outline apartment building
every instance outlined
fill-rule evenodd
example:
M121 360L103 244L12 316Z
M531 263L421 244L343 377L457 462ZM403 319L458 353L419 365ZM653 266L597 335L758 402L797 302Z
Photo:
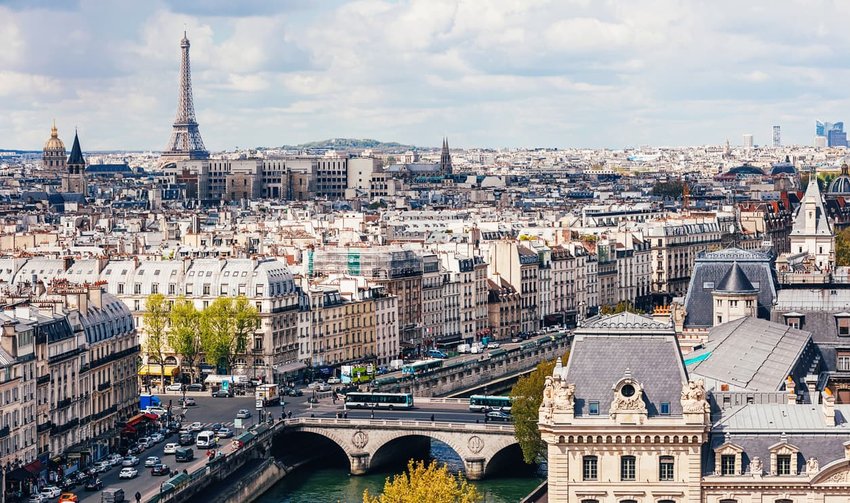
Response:
M522 299L521 306L521 319L522 331L530 333L539 329L541 317L538 304L539 272L539 259L538 254L526 247L513 241L501 240L489 243L489 272L491 276L498 274L519 291Z
M721 240L721 229L716 221L668 221L654 221L646 227L645 236L650 242L652 253L652 294L668 297L680 296L684 295L696 260L700 253L719 249Z

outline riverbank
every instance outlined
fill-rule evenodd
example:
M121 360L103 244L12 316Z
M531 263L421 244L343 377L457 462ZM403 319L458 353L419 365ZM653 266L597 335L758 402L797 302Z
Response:
M191 501L210 503L251 503L269 490L294 470L312 461L306 460L291 465L287 465L273 458L252 460L228 477L228 484L217 484L213 487L209 487L192 497Z

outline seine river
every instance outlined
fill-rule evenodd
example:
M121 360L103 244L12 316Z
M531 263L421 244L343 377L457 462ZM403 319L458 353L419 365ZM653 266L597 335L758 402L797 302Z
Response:
M341 466L325 468L316 464L296 470L258 499L259 503L361 503L364 490L368 489L372 495L380 493L386 478L398 473L400 469L374 473L363 476L350 476L347 469ZM509 478L502 477L473 482L484 496L487 503L515 503L527 495L545 479L545 468L541 468L525 477ZM430 454L432 458L448 464L451 471L456 472L462 469L462 462L448 446L439 442L432 441Z

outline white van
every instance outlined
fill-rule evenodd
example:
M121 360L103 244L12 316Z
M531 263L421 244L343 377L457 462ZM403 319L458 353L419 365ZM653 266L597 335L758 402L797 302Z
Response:
M208 430L198 433L196 440L196 445L198 448L205 449L215 448L217 445L217 438L215 432Z

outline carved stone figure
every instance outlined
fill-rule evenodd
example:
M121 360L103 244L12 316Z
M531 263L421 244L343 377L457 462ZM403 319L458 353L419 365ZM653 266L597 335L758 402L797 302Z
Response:
M554 394L554 381L552 376L548 376L545 378L545 382L543 394L543 400L541 406L545 408L550 408L553 406Z
M681 403L684 413L700 413L707 412L709 408L706 397L703 380L691 381L683 386L681 393Z
M569 410L573 408L574 404L575 384L568 384L565 380L560 380L559 385L555 392L554 407L559 410Z
M813 475L819 471L819 464L818 459L814 457L809 457L806 463L806 474Z
M763 475L763 467L761 459L758 456L754 456L750 462L750 473L754 475Z

